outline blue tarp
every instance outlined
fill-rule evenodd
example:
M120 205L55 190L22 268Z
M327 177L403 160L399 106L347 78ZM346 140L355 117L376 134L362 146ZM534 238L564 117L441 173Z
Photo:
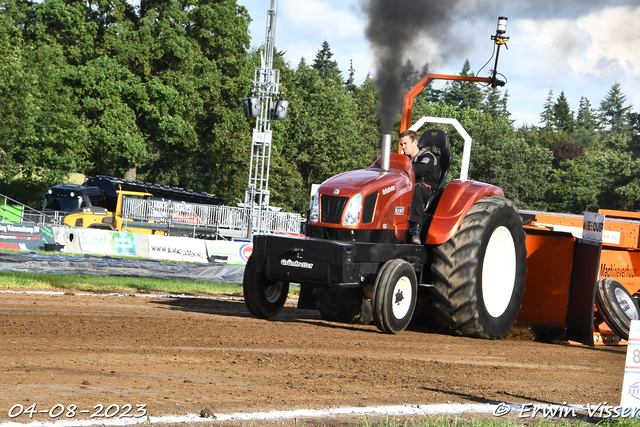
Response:
M231 283L242 283L244 266L229 266L219 263L177 263L148 260L125 259L112 257L82 256L71 256L59 254L48 255L31 252L0 252L0 271L63 274L81 274L105 276L109 275L122 276L148 277L170 279L198 280Z

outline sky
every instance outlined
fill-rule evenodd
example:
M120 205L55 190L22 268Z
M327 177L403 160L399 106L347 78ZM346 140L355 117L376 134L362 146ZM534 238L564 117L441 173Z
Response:
M344 78L348 76L349 64L353 61L356 84L361 84L369 73L375 78L380 69L376 61L381 55L379 44L369 42L366 33L373 39L379 27L383 32L382 19L400 32L407 28L413 38L401 55L404 61L409 58L417 69L428 62L430 72L441 74L459 74L466 58L470 61L472 71L477 73L492 55L494 46L490 36L495 34L498 16L508 17L508 49L501 48L498 69L507 78L508 107L517 125L539 125L541 112L551 89L554 102L563 91L572 109L577 113L581 97L586 97L594 108L598 107L613 84L617 82L635 112L640 111L640 5L637 0L518 0L274 0L277 12L275 45L278 50L286 52L285 57L292 67L296 67L302 57L311 65L324 40L328 42ZM264 43L267 13L272 0L238 0L248 11L253 20L250 27L253 48ZM397 9L374 16L372 4L381 4L388 9L392 6ZM493 61L478 74L485 78L493 67Z

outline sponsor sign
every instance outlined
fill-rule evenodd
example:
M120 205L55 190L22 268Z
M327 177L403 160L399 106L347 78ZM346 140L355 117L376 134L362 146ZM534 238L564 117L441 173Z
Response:
M226 257L227 259L226 264L233 265L244 265L247 263L248 259L252 252L252 244L247 242L225 241L206 241L206 246L209 257Z
M627 351L620 403L622 407L635 408L640 408L640 320L631 320L630 330Z
M548 228L554 231L565 232L571 233L574 237L579 238L583 238L583 228L572 226L567 226L538 222L533 224L536 226ZM621 239L620 232L608 230L603 230L603 234L602 239L603 243L620 244Z
M81 229L79 232L79 241L80 247L83 253L90 253L112 255L128 255L133 256L137 255L136 247L133 233L123 232L116 232L104 230Z
M149 235L149 253L151 258L178 261L203 262L208 262L205 241L201 240L184 237L169 237L153 235Z
M605 218L605 214L600 214L588 212L585 212L584 216L583 227L583 238L588 240L601 241L603 240L603 234Z
M0 199L1 204L0 209L0 222L5 223L21 223L23 214L23 206L6 205L6 199Z
M35 250L43 250L45 244L54 242L52 227L9 223L0 223L0 249L28 251Z

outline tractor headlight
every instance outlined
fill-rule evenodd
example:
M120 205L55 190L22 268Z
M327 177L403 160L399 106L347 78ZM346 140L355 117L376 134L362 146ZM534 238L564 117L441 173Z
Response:
M310 222L317 223L319 219L319 197L320 197L318 192L317 191L314 197L313 197L311 209L309 218Z
M360 215L362 207L362 194L358 194L351 199L345 211L343 222L343 226L352 226L358 224L360 219Z

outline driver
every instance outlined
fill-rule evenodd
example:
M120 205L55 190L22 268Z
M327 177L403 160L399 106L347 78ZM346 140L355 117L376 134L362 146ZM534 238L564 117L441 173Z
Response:
M424 206L436 189L441 170L437 157L425 148L419 148L418 145L419 138L416 132L412 130L408 130L401 133L399 142L403 150L404 154L410 157L415 177L415 185L409 221L409 230L410 238L409 243L414 244L421 244L420 234L424 223Z

